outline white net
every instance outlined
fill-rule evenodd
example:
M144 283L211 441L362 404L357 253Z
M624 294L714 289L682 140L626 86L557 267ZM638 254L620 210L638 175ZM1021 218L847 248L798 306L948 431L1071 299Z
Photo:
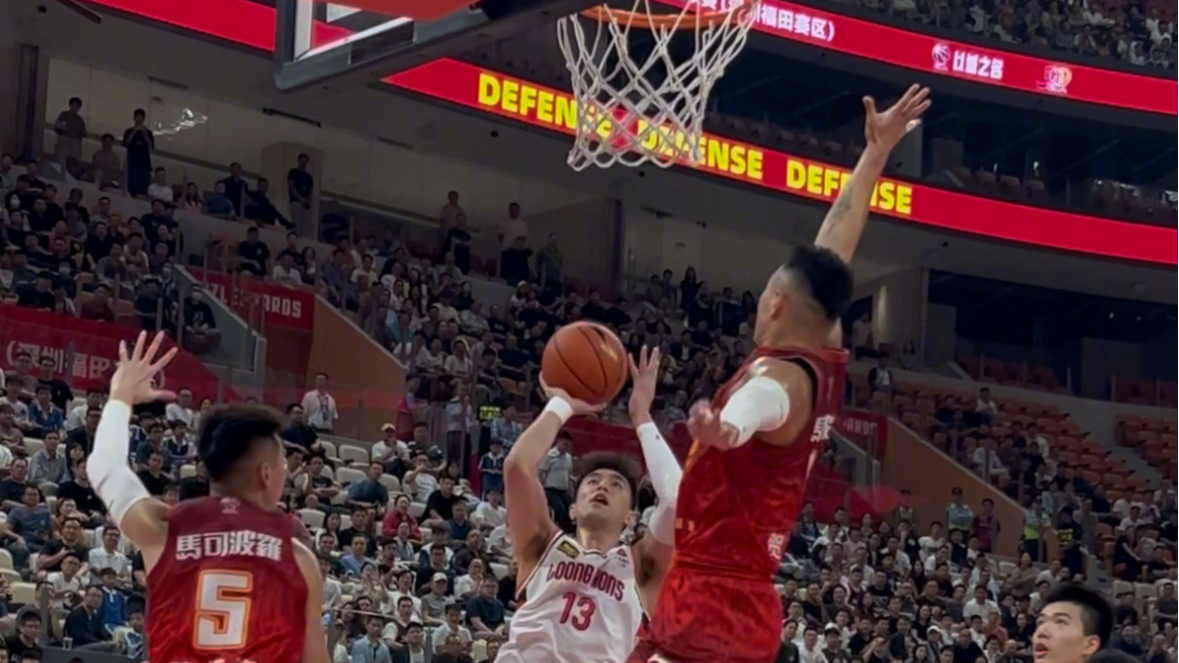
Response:
M577 105L576 137L567 162L578 172L592 165L605 168L619 164L636 168L647 163L666 168L681 162L695 166L702 162L701 136L709 94L729 64L745 45L747 36L755 20L759 0L686 0L681 11L646 0L635 0L632 11L612 11L603 6L596 21L577 14L558 20L558 40L570 72ZM681 35L673 49L672 39Z

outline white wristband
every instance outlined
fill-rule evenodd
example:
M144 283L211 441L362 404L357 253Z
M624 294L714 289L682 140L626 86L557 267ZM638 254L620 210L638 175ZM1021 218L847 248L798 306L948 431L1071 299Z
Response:
M549 412L555 414L559 418L562 426L572 417L574 413L572 405L562 397L558 396L554 396L548 400L543 412Z

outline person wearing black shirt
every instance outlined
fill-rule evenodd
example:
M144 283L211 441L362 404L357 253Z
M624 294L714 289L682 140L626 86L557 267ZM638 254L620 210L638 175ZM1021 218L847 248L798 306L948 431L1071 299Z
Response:
M287 228L292 227L290 222L285 218L268 198L267 194L269 185L268 179L259 177L256 189L252 191L247 191L247 202L244 215L247 220L251 220L270 225L280 224Z
M499 585L492 575L486 575L481 582L478 594L469 600L466 607L466 618L474 630L481 633L494 632L505 623L505 612L504 605L496 597Z
M517 236L512 245L501 253L501 276L509 283L515 283L528 280L530 276L529 264L533 251L526 246L527 238L523 236Z
M247 237L237 246L237 255L239 259L238 268L260 277L267 275L267 263L270 258L270 251L268 246L259 239L259 231L257 227L250 227L247 231Z
M133 114L133 126L124 132L122 143L126 149L127 173L127 190L130 195L136 197L146 196L152 175L151 153L154 148L154 136L152 132L145 124L146 112L141 109L136 109Z
M969 627L963 626L959 631L956 639L951 648L953 654L952 663L977 663L980 658L984 658L984 653L981 647L972 639Z
M74 501L77 511L91 520L100 520L106 512L106 507L98 496L89 482L84 460L77 462L73 469L73 480L64 482L58 487L57 496L59 500L70 499Z
M869 595L873 596L877 606L882 608L887 606L888 601L893 595L893 591L886 575L884 571L876 571L874 577L873 582L866 590Z
M110 637L104 627L102 615L99 610L103 601L103 589L96 585L92 585L86 588L81 605L70 611L65 620L64 626L65 636L72 638L73 645L79 647L107 641Z
M225 196L230 200L235 212L238 216L242 216L243 207L245 196L248 191L248 184L242 177L242 169L240 163L234 162L230 164L230 176L219 181L225 188Z
M82 542L83 525L80 518L72 515L66 518L61 527L60 538L51 540L41 549L37 563L39 571L53 572L61 570L62 561L68 554L73 553L80 560L88 560L89 550Z
M38 274L34 287L24 289L18 296L18 305L22 307L39 310L54 311L56 302L52 291L53 275L45 270Z
M70 387L63 381L54 376L55 362L53 358L47 355L40 361L41 374L38 379L38 384L48 386L51 394L50 398L52 403L66 412L69 404L73 397L73 393Z
M300 212L306 212L311 209L314 184L314 178L308 171L310 156L302 152L297 159L297 166L288 171L287 178L290 207L294 211L297 207ZM293 211L292 214L297 214Z
M376 557L378 546L377 538L373 533L370 524L371 512L369 507L357 506L352 509L351 520L351 527L340 531L338 536L340 541L352 541L358 536L364 537L366 541L366 557Z
M156 496L162 496L165 490L170 483L169 477L163 473L164 457L160 452L154 450L149 453L146 468L137 473L138 476L143 483L149 494Z
M450 521L453 516L453 504L464 499L453 492L454 488L454 479L444 475L439 481L439 488L428 496L426 507L426 517L431 520Z
M9 477L0 481L0 500L6 509L14 508L21 505L27 481L28 467L28 459L18 457L11 462L9 469Z
M793 620L787 620L783 625L782 633L778 652L774 663L799 663L800 659L798 646L793 641L797 633L798 624Z
M185 500L208 496L210 492L210 486L206 467L202 461L198 461L195 468L195 475L184 479L180 482L179 493L179 500Z
M6 638L4 643L11 660L19 662L25 653L36 653L39 657L44 654L38 643L42 622L39 612L35 610L28 610L19 615L19 626L16 634Z

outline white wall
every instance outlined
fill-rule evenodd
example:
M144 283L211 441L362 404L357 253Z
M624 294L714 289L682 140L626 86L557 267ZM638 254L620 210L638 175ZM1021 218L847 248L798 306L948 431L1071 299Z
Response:
M769 274L787 260L794 245L785 241L710 223L705 219L691 220L656 214L635 205L623 205L623 249L624 271L627 277L641 284L651 276L665 269L672 269L678 282L687 266L695 266L699 279L707 281L712 291L719 292L722 287L732 287L739 294L746 289L759 296ZM886 265L855 257L853 264L857 283L865 283L902 270L902 266Z
M345 196L433 217L445 202L447 190L458 190L471 222L477 226L496 224L505 215L509 202L520 202L526 216L595 199L583 192L479 166L422 154L351 132L263 113L260 108L249 108L200 93L154 82L141 75L112 72L57 58L48 59L48 78L45 120L51 123L66 106L70 96L83 99L82 113L91 134L113 133L118 139L131 124L132 110L143 107L156 134L157 149L224 166L238 160L247 172L261 172L262 149L276 142L292 142L320 149L324 154L322 191Z

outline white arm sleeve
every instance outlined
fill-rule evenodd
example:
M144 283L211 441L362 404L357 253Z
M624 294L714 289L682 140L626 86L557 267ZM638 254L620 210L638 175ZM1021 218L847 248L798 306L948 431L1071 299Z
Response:
M784 387L779 382L763 376L758 376L747 381L729 398L720 415L722 423L734 426L739 431L737 445L745 444L756 432L774 430L783 425L788 418L790 406L789 398Z
M151 497L137 475L132 471L128 464L130 440L129 430L131 407L121 401L110 400L104 407L95 438L94 448L87 462L87 472L96 492L108 509L117 526L122 527L122 520L132 505L143 499Z
M648 422L636 428L649 475L659 501L649 523L649 530L656 540L669 545L674 544L675 513L678 496L678 488L682 471L675 457L654 423Z

